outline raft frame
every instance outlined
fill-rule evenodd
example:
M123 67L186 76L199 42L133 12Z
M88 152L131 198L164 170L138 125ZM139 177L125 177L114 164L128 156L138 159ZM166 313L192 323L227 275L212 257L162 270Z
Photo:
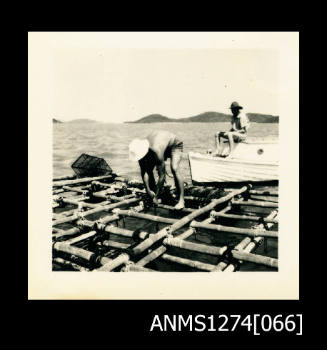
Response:
M186 201L196 205L182 209L178 214L186 214L179 218L169 218L148 213L150 208L155 214L160 210L175 214L177 212L171 204L164 202L155 207L150 205L141 182L127 180L112 173L108 175L84 178L68 177L53 180L53 209L54 213L52 225L53 253L53 268L61 270L87 271L156 272L158 271L147 266L159 259L189 268L193 271L230 272L239 270L244 261L267 267L271 270L278 271L278 258L253 253L262 243L266 252L267 240L278 240L278 232L270 229L278 223L278 204L275 200L278 196L278 192L260 191L252 189L250 184L240 188L225 190L225 194L218 198L202 197L193 193L194 186L187 187L189 195L185 196ZM241 236L239 243L232 247L227 245L216 246L186 240L203 229L212 232L232 233ZM144 229L127 229L124 224L127 217L156 224L156 233L151 233ZM198 259L178 256L170 253L171 249L187 251L189 254L211 256L218 258L217 264L208 263ZM222 219L236 220L253 223L252 227L247 229L217 224ZM245 206L250 210L247 215L229 214L233 209ZM125 242L110 239L114 236L130 240ZM90 220L85 218L94 215L101 215L100 219ZM257 209L270 210L264 214L258 214ZM274 198L271 202L266 200L266 196ZM174 193L173 188L168 188L168 192ZM159 230L161 224L166 225ZM196 220L201 218L201 222Z

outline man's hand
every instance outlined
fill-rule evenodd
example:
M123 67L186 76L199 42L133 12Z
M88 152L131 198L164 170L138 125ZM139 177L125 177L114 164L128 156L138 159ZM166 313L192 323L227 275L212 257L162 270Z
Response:
M157 198L156 194L152 191L151 192L150 190L149 195L151 198L154 204L157 205L161 203L161 200Z

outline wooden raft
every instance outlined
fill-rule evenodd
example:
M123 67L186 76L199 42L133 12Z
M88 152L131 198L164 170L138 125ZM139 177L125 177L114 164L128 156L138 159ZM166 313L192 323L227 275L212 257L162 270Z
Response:
M277 247L278 235L278 192L254 190L250 185L232 189L219 189L190 186L185 188L185 199L186 207L179 212L174 209L174 189L165 186L165 194L162 198L162 203L155 207L149 202L142 183L121 178L112 173L104 176L78 178L70 177L53 180L53 220L52 224L53 252L53 270L74 271L119 271L123 272L192 271L222 272L243 271L278 271L277 253L269 254L269 246Z

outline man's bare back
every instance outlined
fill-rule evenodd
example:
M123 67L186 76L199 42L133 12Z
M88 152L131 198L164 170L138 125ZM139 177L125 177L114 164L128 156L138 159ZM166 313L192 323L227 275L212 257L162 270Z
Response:
M152 132L146 137L149 142L149 147L157 156L159 161L166 160L166 159L171 157L171 156L170 152L173 147L181 143L173 133L166 131L160 130L158 131L154 131Z
M157 199L165 180L165 161L167 158L171 158L171 169L174 179L177 192L179 199L175 207L177 209L182 209L184 206L184 187L183 178L180 169L180 163L182 159L183 146L183 142L179 140L173 133L160 130L151 132L146 138L149 143L149 151L143 158L138 161L141 169L141 175L147 192L153 200L156 205L159 199ZM153 173L153 170L156 165L159 175L159 179L157 184L155 184Z

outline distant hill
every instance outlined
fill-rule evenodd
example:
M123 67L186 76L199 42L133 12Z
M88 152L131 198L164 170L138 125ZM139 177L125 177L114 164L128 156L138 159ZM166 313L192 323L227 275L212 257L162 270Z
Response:
M58 120L53 118L53 123L62 123L62 121Z
M161 115L159 114L151 114L136 121L130 122L125 122L128 123L150 123L163 122L167 122L176 121L172 119Z
M264 114L254 113L247 113L247 115L250 121L260 123L279 123L279 116L268 115Z
M87 119L83 118L85 119L81 118L83 119L75 119L68 122L69 123L96 123L97 121L91 119Z
M148 116L142 118L136 121L126 122L127 123L147 123L170 122L206 122L210 123L215 122L230 122L232 116L227 114L216 112L205 112L198 115L186 118L181 118L177 119L171 118L166 117L159 114L152 114ZM265 123L279 123L279 116L268 115L256 113L246 113L249 118L250 122Z

